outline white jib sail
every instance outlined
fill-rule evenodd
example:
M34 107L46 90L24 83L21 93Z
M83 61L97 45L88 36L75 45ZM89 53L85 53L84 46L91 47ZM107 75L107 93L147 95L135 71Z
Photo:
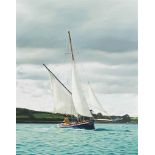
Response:
M51 85L52 89L52 92L54 100L53 112L55 113L68 114L77 115L77 113L74 106L71 93L68 92L63 86L52 74L52 73L49 72L50 76Z
M91 114L87 103L83 92L80 84L79 79L76 68L75 64L73 61L72 77L72 96L75 108L78 114L82 115L83 116L92 117L92 115Z
M90 109L93 110L93 109L98 111L102 113L102 114L106 114L109 115L105 109L104 111L104 109L98 100L93 91L89 84L88 85L88 104Z

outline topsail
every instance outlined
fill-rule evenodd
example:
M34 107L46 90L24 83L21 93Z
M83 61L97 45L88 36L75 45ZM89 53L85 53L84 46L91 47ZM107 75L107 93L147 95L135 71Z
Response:
M89 84L88 85L88 99L89 107L91 110L94 109L102 113L103 114L107 114L108 116L108 114L104 109L98 100L93 91Z

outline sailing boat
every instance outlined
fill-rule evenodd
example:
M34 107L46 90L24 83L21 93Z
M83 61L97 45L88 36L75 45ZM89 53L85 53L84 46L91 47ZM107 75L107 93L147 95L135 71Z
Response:
M81 85L78 73L76 66L74 55L73 51L71 38L69 30L68 32L70 45L70 49L72 58L72 92L64 85L48 67L44 64L43 64L48 71L49 73L51 84L53 94L54 102L53 112L55 113L59 113L64 114L71 115L77 118L81 117L85 118L85 120L78 122L72 122L69 124L62 123L58 125L60 126L58 127L65 128L71 128L90 129L95 129L94 123L94 119L92 114L91 111L92 106L89 106L89 105L86 99L82 90L82 85ZM95 101L96 99L94 95L94 94L89 93L92 97L91 98L95 105L97 106L97 101ZM91 103L90 101L91 105L94 105ZM98 106L98 108L102 108L100 107Z

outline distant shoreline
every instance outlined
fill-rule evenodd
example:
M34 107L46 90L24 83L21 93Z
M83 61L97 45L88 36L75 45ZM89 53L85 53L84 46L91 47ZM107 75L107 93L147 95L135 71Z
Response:
M27 121L16 121L16 124L58 124L63 122L61 121L29 121L25 120ZM128 123L122 123L108 122L103 122L95 121L96 124L139 124L137 123L130 122Z
M64 115L62 114L58 114L46 112L37 111L21 108L16 108L16 123L20 123L21 124L26 123L33 124L31 123L38 124L55 124L62 123L64 119ZM131 117L128 115L127 114L123 116L110 116L111 119L113 119L113 121L109 121L109 116L104 116L100 113L96 114L93 115L93 116L95 120L95 123L102 124L134 124L138 124L138 117ZM69 119L72 119L71 116L68 115Z
M23 123L30 124L34 124L32 123L37 124L55 124L62 123L62 121L30 121L26 120L24 121L16 121L16 124L25 124Z
M16 124L58 124L60 123L47 122L16 122ZM100 123L96 122L98 123L95 122L95 124L117 124L115 125L120 124L124 124L128 125L133 124L134 125L138 125L138 123Z

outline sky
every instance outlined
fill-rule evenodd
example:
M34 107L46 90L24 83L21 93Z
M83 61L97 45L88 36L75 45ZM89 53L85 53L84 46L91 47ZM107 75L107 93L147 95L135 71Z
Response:
M105 109L112 115L121 115L128 114L132 116L138 116L137 103L137 87L138 83L137 79L138 73L137 65L138 61L138 57L137 20L138 17L137 8L138 10L137 1L133 0L91 0L93 1L85 0L62 0L17 0L17 23L16 38L17 52L16 56L17 70L17 98L17 107L27 108L35 110L48 111L52 111L52 106L53 102L48 73L42 64L45 63L66 86L71 90L71 56L69 53L69 44L67 31L70 30L73 44L73 48L84 93L86 94L86 89L87 81L89 81L98 99Z

